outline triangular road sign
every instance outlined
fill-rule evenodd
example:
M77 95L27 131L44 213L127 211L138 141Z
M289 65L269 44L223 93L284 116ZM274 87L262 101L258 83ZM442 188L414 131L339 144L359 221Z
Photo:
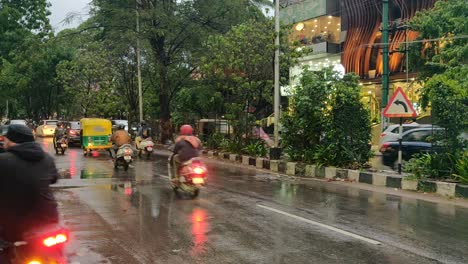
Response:
M399 88L397 89L388 103L386 108L384 110L383 115L386 117L416 117L417 113L413 107L413 105L404 92L401 87L397 87Z

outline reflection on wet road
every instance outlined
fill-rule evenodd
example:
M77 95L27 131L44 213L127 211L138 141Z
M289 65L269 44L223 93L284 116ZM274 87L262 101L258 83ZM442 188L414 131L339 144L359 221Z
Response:
M209 184L201 193L200 198L193 200L178 199L171 190L167 178L166 157L154 157L152 161L136 160L130 171L115 170L107 153L101 153L96 157L84 157L79 149L72 149L64 156L56 156L57 165L63 178L59 183L56 195L59 200L63 223L72 231L72 241L68 249L70 260L82 263L468 263L467 243L468 239L468 209L448 203L438 203L384 194L343 185L314 181L305 181L283 178L208 160ZM299 217L380 242L383 245L376 245L303 221ZM258 205L279 210L282 214L262 209ZM43 144L45 148L51 149L47 138Z

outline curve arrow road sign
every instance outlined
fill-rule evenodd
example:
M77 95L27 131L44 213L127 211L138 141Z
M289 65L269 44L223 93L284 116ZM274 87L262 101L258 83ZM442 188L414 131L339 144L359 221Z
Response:
M404 92L401 87L398 87L398 88L394 93L383 113L384 117L416 117L417 113L413 107L413 105Z

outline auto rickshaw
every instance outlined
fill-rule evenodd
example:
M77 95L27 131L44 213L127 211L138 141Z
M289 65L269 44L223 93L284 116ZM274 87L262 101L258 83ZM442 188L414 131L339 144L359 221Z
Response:
M81 144L84 151L85 156L89 155L93 150L108 150L112 147L112 143L110 139L112 135L112 124L110 120L94 118L85 118L80 120L81 124Z

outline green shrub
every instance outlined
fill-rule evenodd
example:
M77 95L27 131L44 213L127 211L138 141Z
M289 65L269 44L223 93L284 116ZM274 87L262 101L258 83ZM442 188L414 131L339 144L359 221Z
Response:
M224 135L219 133L215 133L211 135L210 135L206 143L206 146L210 149L218 149L220 148L222 144L225 139Z
M459 180L460 181L464 184L468 184L468 152L466 151L458 157L456 161L455 166L456 173L453 175L455 179Z
M251 143L244 148L243 147L243 152L248 155L256 157L264 157L267 155L268 151L267 147L265 145L262 141L257 141L252 143Z
M293 161L301 161L323 165L358 168L367 163L372 154L369 144L371 137L371 126L369 112L362 104L360 100L360 94L359 81L357 76L349 74L340 79L331 69L325 69L321 71L305 71L296 90L296 94L292 95L291 106L292 111L284 115L282 122L283 127L282 144L285 151Z

